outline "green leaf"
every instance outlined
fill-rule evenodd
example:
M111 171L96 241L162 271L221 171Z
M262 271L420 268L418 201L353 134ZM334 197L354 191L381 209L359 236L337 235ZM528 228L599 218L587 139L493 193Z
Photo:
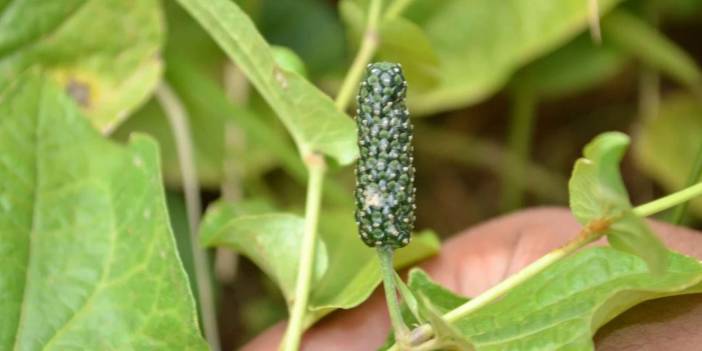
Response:
M438 58L429 40L420 27L408 20L399 17L389 20L383 21L380 27L383 45L381 49L378 53L378 60L392 62L401 62L407 80L413 83L413 89L419 91L425 91L430 89L437 85L439 78Z
M468 298L459 295L438 284L431 279L426 272L419 268L413 268L409 273L408 282L408 286L415 294L424 296L430 300L433 307L439 312L443 314L459 306L468 301Z
M405 76L412 85L412 90L426 90L436 85L438 81L438 58L429 39L424 33L422 29L414 23L402 17L398 17L390 19L383 19L380 24L379 32L380 40L380 45L377 52L377 60L402 63ZM358 0L344 0L339 2L339 12L349 29L349 33L353 41L358 45L364 32L367 15L368 5Z
M629 308L644 301L661 297L700 292L700 282L702 278L702 265L696 260L670 251L668 263L663 274L655 275L649 272L645 263L637 257L611 248L590 248L556 263L523 284L511 290L500 299L455 322L455 326L474 344L477 350L531 349L536 350L594 350L592 337L598 328Z
M126 0L65 0L59 1L24 0L5 3L1 15L3 20L0 24L0 87L8 84L21 72L32 66L40 66L45 69L49 76L78 102L82 110L96 127L104 132L110 132L151 94L160 78L162 65L158 54L165 34L159 0L130 1Z
M298 55L295 52L288 48L283 46L271 46L271 50L275 61L279 66L288 71L296 73L301 76L306 78L308 77L307 70L304 63Z
M428 298L420 294L418 296L419 308L421 313L431 326L434 333L434 339L432 340L435 349L446 350L469 351L475 350L472 344L460 330L443 319L440 312L434 307Z
M635 146L636 158L641 169L663 185L669 191L677 191L684 187L698 152L702 146L701 134L702 136L702 104L697 98L687 94L677 93L664 97L661 103L658 118L645 120L641 128L639 137ZM702 199L691 200L691 208L698 216L702 216Z
M232 220L227 220L229 217L227 213L215 206L212 219L204 223L201 230L201 243L207 247L224 246L241 253L250 259L275 281L280 288L289 305L292 303L299 262L300 246L302 239L304 223L304 219L296 215L281 213L258 214L237 216ZM313 282L318 280L326 269L328 257L324 243L318 239ZM221 221L226 221L222 226Z
M593 87L610 79L623 68L628 57L609 45L599 45L593 42L589 33L584 33L566 45L550 54L531 63L521 69L514 75L511 84L517 87L528 89L540 97L553 98L569 94L573 94Z
M658 69L683 85L695 89L702 89L702 72L697 66L694 59L671 40L666 37L649 24L642 20L624 11L616 11L606 16L602 22L603 40L617 46L622 50L636 57L649 65Z
M430 322L426 319L431 319L432 324L444 331L444 334L450 336L449 338L444 338L443 342L446 347L450 344L455 347L457 342L460 342L463 347L468 347L462 337L458 338L451 343L445 343L457 337L455 328L447 326L445 322L440 320L440 316L468 301L467 298L456 294L433 281L426 272L419 268L413 268L409 271L407 284L401 281L399 277L397 282L402 298L401 308L404 321L409 327L415 327ZM395 343L395 339L391 330L389 336L381 350L385 350Z
M660 273L666 265L667 255L667 249L663 243L643 220L631 211L625 211L619 218L613 222L607 232L607 237L608 241L614 248L637 255L646 261L653 273Z
M439 82L437 86L426 91L410 89L408 100L412 113L424 115L453 109L480 101L500 89L516 69L566 42L587 27L588 11L588 1L576 0L563 0L559 1L541 0L530 1L512 0L495 1L491 0L447 0L443 1L425 0L415 0L404 13L405 17L417 24L426 34L439 60ZM620 1L614 0L599 0L601 13L605 13Z
M0 349L32 350L101 349L207 349L200 335L195 308L185 272L178 256L169 223L159 169L157 145L145 136L134 136L126 147L105 140L89 124L69 97L44 76L31 73L4 89L0 98L0 282L2 321L0 325Z
M579 222L584 225L596 222L605 223L607 227L605 231L609 242L613 247L642 257L647 262L652 272L660 272L665 266L667 255L667 250L662 242L648 227L644 220L633 213L630 201L619 172L619 164L629 143L629 138L624 134L617 132L608 132L600 135L587 145L584 150L584 158L579 159L576 163L569 183L570 203L571 210Z
M320 223L320 232L315 261L316 266L312 291L308 305L309 311L306 320L307 326L337 308L352 308L366 300L381 280L381 270L374 250L364 245L358 236L351 211L332 211L323 213ZM202 243L207 246L225 246L240 252L250 258L275 281L288 301L293 297L304 219L293 214L240 214L233 205L221 202L209 207L200 231ZM438 241L433 233L425 232L416 235L408 246L397 251L395 263L408 264L435 254L438 250Z
M698 0L670 0L654 4L656 9L660 13L662 17L666 19L666 24L671 18L674 20L685 20L692 21L699 17L700 11L702 11L702 1Z
M353 121L334 107L333 101L299 75L285 70L276 64L269 46L257 31L250 19L232 2L225 0L179 0L180 4L203 26L244 73L276 113L293 137L303 157L312 152L319 152L334 158L339 164L349 164L357 157L356 134Z
M427 321L419 314L419 304L417 297L422 296L430 300L434 310L442 314L447 312L459 306L468 301L468 298L459 295L438 284L431 279L426 272L419 268L413 268L409 271L408 278L408 282L405 286L404 282L398 281L398 285L403 299L402 304L404 318L407 325L418 325Z
M580 223L584 225L591 221L613 216L620 211L631 207L628 196L619 172L619 164L629 144L629 138L625 134L617 132L608 132L595 137L584 149L584 157L576 161L569 183L570 203L571 210Z
M271 44L289 47L293 51L305 62L313 78L344 68L346 51L343 29L339 19L335 14L333 6L329 2L314 0L276 0L274 1L262 1L257 22L258 27L263 35Z

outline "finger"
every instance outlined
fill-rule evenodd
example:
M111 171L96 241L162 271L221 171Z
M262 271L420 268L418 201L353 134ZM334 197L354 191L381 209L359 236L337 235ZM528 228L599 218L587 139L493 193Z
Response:
M529 263L567 242L571 238L576 236L580 227L568 211L561 208L545 208L526 210L493 219L471 228L447 240L442 246L440 254L422 265L433 279L457 293L469 296L475 296L498 283L508 276L518 271Z
M329 316L305 333L302 344L301 349L305 351L327 351L332 350L361 351L374 350L382 345L390 330L390 324L385 307L385 302L380 288L376 290L369 299L360 306L350 310L339 311ZM261 351L276 350L285 332L286 322L277 324L258 336L244 347L241 351Z

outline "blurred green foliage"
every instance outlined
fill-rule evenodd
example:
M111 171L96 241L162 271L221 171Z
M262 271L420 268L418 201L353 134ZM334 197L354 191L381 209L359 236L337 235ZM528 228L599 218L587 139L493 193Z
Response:
M594 43L589 32L587 1L386 0L375 59L402 62L408 76L411 114L428 117L417 121L419 226L433 228L442 236L507 209L535 205L566 204L565 179L583 143L607 128L632 132L637 157L624 159L623 180L630 193L619 194L617 205L628 210L633 202L644 201L680 188L695 177L693 164L702 151L702 53L696 33L702 31L702 0L600 0L602 43ZM206 29L175 1L76 0L57 2L27 0L4 4L0 26L0 86L5 90L24 70L41 70L76 101L85 115L105 136L125 142L134 131L152 135L160 146L162 174L169 191L169 209L186 269L191 259L187 245L188 232L183 205L177 195L182 183L176 144L163 109L151 95L161 81L171 85L185 107L193 140L198 179L208 201L222 197L210 210L205 223L211 225L222 207L255 199L267 202L266 211L300 212L307 172L302 158L310 151L325 153L332 160L325 184L321 233L327 251L339 251L325 263L344 279L318 277L328 288L312 298L320 316L335 307L350 307L364 300L380 279L367 252L351 243L356 231L351 216L353 177L348 166L356 156L354 123L343 113L335 109L329 96L335 96L365 34L368 0L237 0L242 11L230 11L229 1L212 1L221 11L209 13L192 4L189 8L206 25ZM252 313L252 309L237 312L257 330L271 320ZM277 312L285 308L266 291L255 303ZM352 257L362 257L365 276L361 278L349 269ZM699 225L702 201L693 202L689 223ZM414 253L416 259L436 250L430 239ZM495 198L506 193L518 194L507 208ZM255 293L223 295L223 299L245 301ZM520 109L522 128L504 116ZM284 223L293 222L298 233L300 216L286 213ZM223 227L242 219L232 213L218 224ZM531 103L516 109L518 94L526 94ZM253 260L265 260L257 255L282 256L275 253L245 252ZM499 175L524 181L496 183ZM361 281L355 287L343 287L345 279ZM284 295L289 294L291 282L280 283ZM243 335L236 335L230 346L243 342ZM239 225L228 234L245 231ZM248 282L223 282L232 286Z

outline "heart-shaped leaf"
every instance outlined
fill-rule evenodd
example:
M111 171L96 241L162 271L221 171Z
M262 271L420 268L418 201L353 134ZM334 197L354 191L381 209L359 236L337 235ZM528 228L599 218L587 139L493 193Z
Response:
M631 207L630 201L619 172L619 164L629 144L629 138L625 134L617 132L610 132L599 135L584 148L583 157L576 161L569 183L569 189L570 197L569 202L571 210L582 225L594 220L612 216L623 210Z
M3 314L0 326L0 350L133 349L207 349L200 335L195 307L185 272L178 256L168 219L159 169L157 145L146 136L134 136L126 147L105 140L80 113L75 103L43 75L29 73L20 80L12 83L0 98L0 309Z
M667 250L658 237L651 231L643 220L632 212L630 201L619 172L619 164L629 144L629 138L624 134L617 132L608 132L598 136L584 148L584 158L579 159L576 163L569 183L570 205L572 212L579 222L584 225L597 221L604 223L607 228L603 228L611 245L616 248L641 256L648 263L651 270L658 273L666 266Z

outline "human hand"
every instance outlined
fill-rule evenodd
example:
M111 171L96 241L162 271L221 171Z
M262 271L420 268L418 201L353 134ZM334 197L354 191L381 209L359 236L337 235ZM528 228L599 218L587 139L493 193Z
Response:
M560 208L536 208L493 219L471 228L453 237L445 242L438 256L420 265L437 282L458 293L468 296L476 296L550 251L562 245L578 233L580 227L568 210ZM702 294L680 296L650 301L634 307L600 329L595 337L598 350L614 351L627 350L699 350L702 343L702 334L697 329L702 323ZM332 350L357 351L375 350L386 340L390 325L381 290L377 290L363 305L351 310L339 311L322 320L305 334L302 349L306 351L328 351ZM657 222L652 222L653 229L671 249L701 259L702 255L702 233ZM276 350L285 329L285 323L279 323L257 337L244 347L242 351L263 351Z

